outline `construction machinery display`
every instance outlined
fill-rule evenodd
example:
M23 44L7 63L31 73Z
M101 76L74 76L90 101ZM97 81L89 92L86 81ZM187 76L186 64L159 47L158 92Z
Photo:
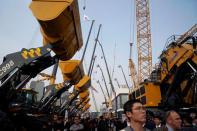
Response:
M178 36L172 35L167 41L166 46L159 58L160 59L159 63L156 67L152 72L148 79L146 79L137 86L133 92L129 95L129 99L140 99L145 106L147 107L167 109L195 108L197 104L197 95L196 91L197 85L197 50L196 46L197 42L197 37L194 35L197 31L197 23L182 36Z
M196 54L196 45L197 43L195 34L197 31L197 24L196 24L184 34L180 36L171 36L167 41L165 48L159 58L159 62L153 69L152 64L152 55L151 38L150 17L149 4L149 0L135 0L134 2L136 17L137 42L138 64L138 73L134 63L131 57L133 42L130 42L130 56L129 60L130 76L131 76L134 89L129 95L129 99L137 99L141 100L143 104L147 107L152 108L163 108L170 109L191 108L196 106L196 71L197 67L196 62L197 61Z
M0 66L0 120L4 121L8 121L8 125L12 125L14 130L40 130L47 126L51 114L57 114L61 116L70 117L85 113L90 107L90 93L92 94L96 110L97 110L96 101L92 90L88 91L91 86L91 76L96 58L95 53L96 46L98 41L101 48L112 92L115 100L111 100L107 87L104 75L100 66L97 66L101 71L107 92L107 98L99 81L97 82L102 90L107 110L106 116L112 116L112 107L116 117L120 116L117 110L124 103L118 104L117 98L127 100L127 93L123 92L116 92L113 83L102 46L98 38L101 27L100 25L97 35L88 72L88 75L85 74L83 66L84 53L81 60L73 60L72 57L79 51L83 44L81 25L77 0L33 0L30 5L30 9L40 25L40 30L43 37L43 46L27 49L24 48L20 51L5 55ZM168 39L166 46L159 57L159 63L152 72L152 56L151 39L150 24L149 1L143 0L136 0L137 33L138 59L138 73L130 55L129 64L134 88L129 91L129 99L138 99L142 101L143 105L149 108L173 109L190 108L196 108L197 104L197 37L194 35L197 31L197 24L194 26L182 36L173 36ZM39 102L36 98L37 92L32 88L25 88L26 84L33 78L39 74L48 78L37 81L47 80L51 80L49 85L43 87L44 92ZM63 80L61 83L55 83L56 74L58 66L62 72ZM42 72L51 66L55 64L52 75L48 75ZM127 89L130 88L125 78ZM59 100L61 101L59 105L55 104ZM62 98L62 97L63 93L68 93ZM122 72L125 77L122 67L120 66ZM92 21L91 29L94 22ZM129 44L132 48L132 43ZM115 79L118 85L117 79Z
M26 49L13 53L9 54L4 57L3 62L0 66L0 112L2 113L1 120L9 120L12 126L14 125L13 129L18 130L22 129L31 130L41 130L44 126L48 125L47 119L50 114L57 113L64 115L66 111L70 111L70 117L75 111L75 115L79 112L85 112L91 105L87 103L90 101L88 88L91 84L90 77L86 76L83 69L82 62L79 60L70 60L73 56L81 47L83 43L82 38L81 27L77 0L72 0L64 1L66 0L54 1L37 0L31 2L30 7L34 16L35 16L39 23L41 32L43 37L43 46L36 48ZM58 62L62 72L64 82L55 85L55 72L54 70L53 76L49 76L43 73L41 75L50 77L52 80L48 86L44 87L46 90L39 102L35 100L36 92L32 89L23 88L27 83L41 72L52 65L57 65L58 65ZM74 85L74 90L56 110L54 110L56 101L61 98L62 94L70 89ZM80 101L76 103L78 96ZM57 66L54 68L57 72Z

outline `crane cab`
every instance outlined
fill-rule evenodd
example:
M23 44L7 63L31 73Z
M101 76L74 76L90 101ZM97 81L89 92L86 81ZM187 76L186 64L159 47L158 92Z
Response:
M129 94L129 99L136 99L140 100L145 107L157 107L159 104L161 100L161 95L160 86L155 84L152 82L144 82L140 84L134 91Z

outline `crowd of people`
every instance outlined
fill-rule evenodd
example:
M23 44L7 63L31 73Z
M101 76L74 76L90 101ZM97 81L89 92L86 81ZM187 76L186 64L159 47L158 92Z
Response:
M55 114L53 116L53 120L50 122L48 124L47 130L58 131L111 131L118 130L122 129L127 126L127 122L126 121L122 121L122 119L106 118L103 116L98 117L100 118L89 118L91 117L83 118L82 119L78 116L75 116L71 118L63 118Z
M142 104L139 100L128 100L124 105L124 112L126 115L128 119L128 121L127 126L120 131L124 131L167 131L178 131L176 130L185 131L197 131L197 121L196 112L185 114L181 117L181 116L177 111L173 110L169 110L165 112L165 115L163 119L161 116L156 115L151 119L147 119L147 117L146 110Z
M197 131L197 117L196 112L191 112L186 115L180 115L177 111L173 110L166 111L164 116L160 114L155 115L152 117L147 118L147 112L146 110L140 101L136 100L128 100L124 105L124 113L126 114L126 118L127 119L123 120L120 118L107 118L103 116L101 116L98 118L91 118L89 117L81 119L79 116L75 116L71 118L64 118L60 117L57 115L53 115L53 121L49 123L48 122L49 128L50 130L55 131L178 131L176 130L185 131Z

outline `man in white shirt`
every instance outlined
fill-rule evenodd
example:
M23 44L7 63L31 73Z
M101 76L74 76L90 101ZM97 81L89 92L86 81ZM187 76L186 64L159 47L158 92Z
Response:
M153 120L155 124L155 128L160 128L162 126L160 117L159 116L155 116Z
M78 122L80 122L80 120L78 116L75 116L74 119L74 123L70 128L71 131L80 131L84 129L84 126Z

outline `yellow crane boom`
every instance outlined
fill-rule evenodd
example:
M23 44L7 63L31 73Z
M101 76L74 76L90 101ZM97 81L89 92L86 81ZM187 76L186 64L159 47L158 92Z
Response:
M41 27L41 32L43 36L43 44L45 45L49 43L55 43L59 41L62 41L52 50L59 56L61 60L67 60L73 57L73 56L76 52L76 51L80 49L83 43L82 36L80 20L78 5L78 1L76 0L36 0L31 2L30 7L34 16L35 16L39 23Z

